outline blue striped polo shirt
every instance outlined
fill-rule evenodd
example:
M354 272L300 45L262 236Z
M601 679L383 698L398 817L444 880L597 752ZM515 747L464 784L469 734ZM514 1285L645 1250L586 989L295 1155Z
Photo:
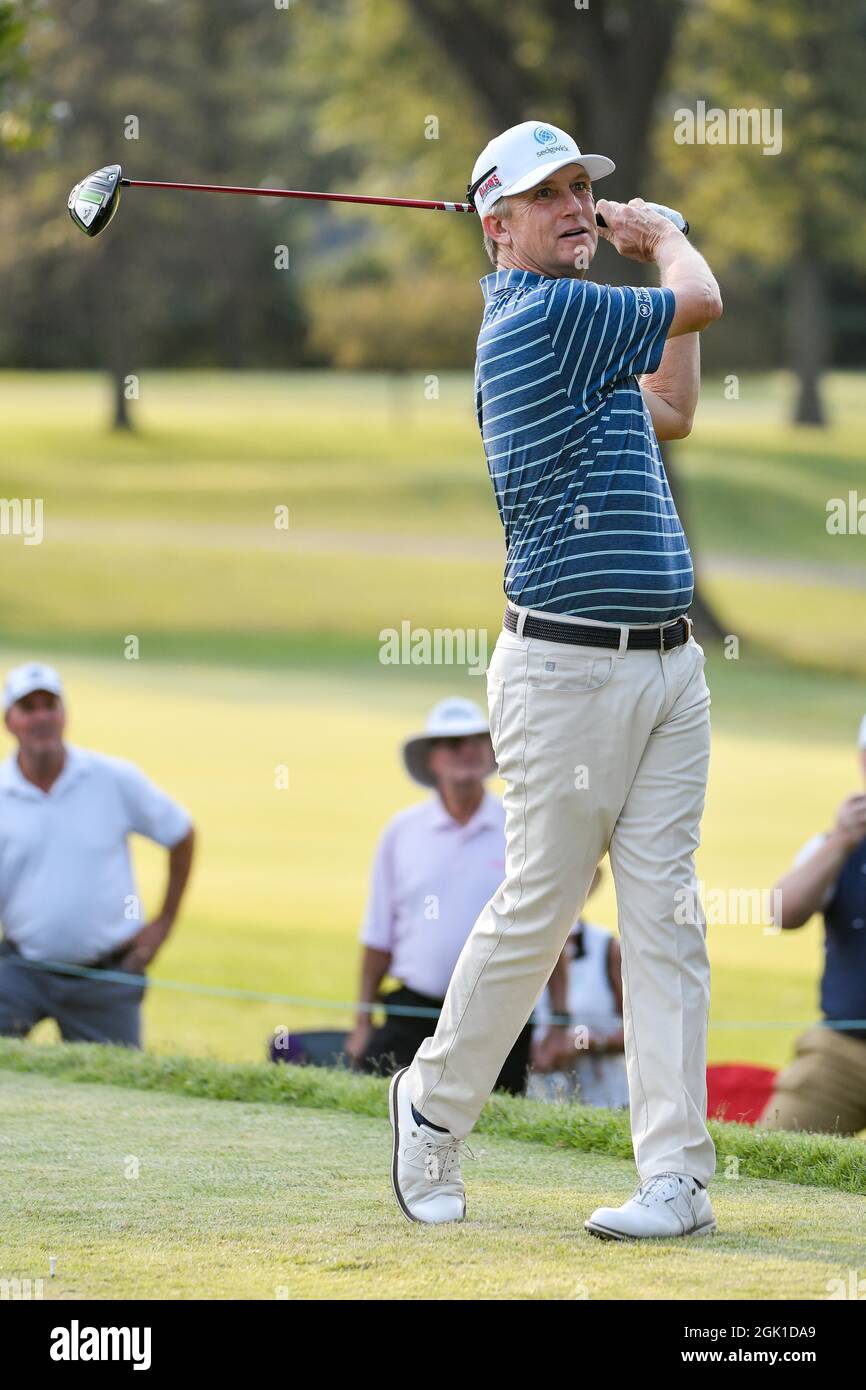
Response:
M511 268L481 278L485 306L477 344L475 379L476 412L506 540L505 595L522 607L619 623L661 623L686 611L692 601L694 577L689 547L673 502L652 423L636 375L657 370L676 307L672 289L611 287L575 278L555 278Z

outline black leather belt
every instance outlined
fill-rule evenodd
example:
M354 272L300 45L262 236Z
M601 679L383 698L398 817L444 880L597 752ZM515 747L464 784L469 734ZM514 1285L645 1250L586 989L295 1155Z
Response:
M90 962L75 962L75 968L116 970L127 952L128 947L119 949ZM0 942L0 954L7 953L12 953L26 961L16 944L5 936ZM62 973L60 970L55 973ZM71 962L61 962L71 964Z
M523 629L523 636L564 643L618 649L620 644L621 628L615 627L585 626L575 622L563 621L552 616L544 619L527 614ZM659 650L666 651L689 642L693 621L686 615L659 626L646 628L630 628L628 632L627 649ZM517 632L519 612L509 604L505 610L504 627L511 632Z

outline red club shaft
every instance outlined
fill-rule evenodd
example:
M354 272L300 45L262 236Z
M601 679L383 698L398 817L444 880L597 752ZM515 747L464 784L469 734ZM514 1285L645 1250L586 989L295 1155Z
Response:
M120 185L196 191L219 192L240 195L267 197L282 197L389 206L396 206L452 212L474 213L476 209L472 204L456 202L408 199L281 189L137 180L121 178Z

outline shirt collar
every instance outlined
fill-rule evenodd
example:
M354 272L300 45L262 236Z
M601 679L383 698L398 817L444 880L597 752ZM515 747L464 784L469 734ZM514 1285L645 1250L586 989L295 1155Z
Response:
M57 796L89 770L89 766L86 754L75 746L65 744L66 757L64 767L47 794L24 776L19 766L17 749L10 753L0 765L0 793L17 795L34 800Z
M462 825L451 816L438 793L430 801L430 820L432 828L456 830L473 833L485 829L497 827L497 809L501 805L493 794L485 790L480 805L469 821Z
M486 303L494 295L506 289L526 287L533 288L550 278L527 270L511 268L496 271L481 278L479 282Z

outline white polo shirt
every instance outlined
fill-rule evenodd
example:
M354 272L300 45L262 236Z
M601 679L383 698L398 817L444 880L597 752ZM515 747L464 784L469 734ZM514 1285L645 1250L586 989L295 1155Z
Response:
M501 801L486 790L478 809L464 826L451 817L438 794L395 815L381 834L375 856L369 900L360 939L364 945L393 953L388 972L417 992L439 999L444 998L455 964L479 914L505 877L505 813Z
M170 849L186 836L193 823L187 811L161 791L132 762L67 745L65 766L47 794L24 777L19 767L16 750L0 764L0 922L4 935L29 959L56 959L75 964L96 960L130 938L145 921L143 909L131 916L137 896L127 840L129 833L139 833Z

